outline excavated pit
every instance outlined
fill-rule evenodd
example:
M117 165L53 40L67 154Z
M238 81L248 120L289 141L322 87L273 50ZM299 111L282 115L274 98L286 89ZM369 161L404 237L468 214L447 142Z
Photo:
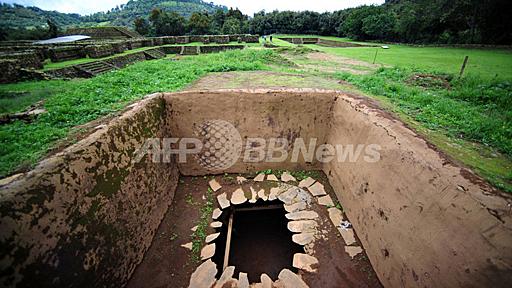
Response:
M298 90L240 90L204 91L154 94L131 106L121 116L94 130L90 136L39 163L32 171L0 181L0 244L4 248L0 261L0 286L92 286L120 287L127 284L148 251L162 235L158 233L167 222L170 234L185 216L197 213L185 208L173 218L163 219L173 213L168 208L179 199L185 199L179 178L234 173L249 174L268 169L282 169L290 171L319 170L325 172L327 184L333 187L333 199L339 200L380 282L385 287L438 286L442 287L463 286L500 287L512 280L512 252L511 197L493 188L469 170L455 163L416 133L367 98L336 91L302 89ZM178 162L174 155L169 162L154 163L149 156L133 163L134 154L148 138L195 137L204 123L212 120L221 120L232 124L238 131L243 142L253 138L282 138L293 144L298 139L316 139L315 150L322 144L341 145L376 144L380 147L378 161L369 161L363 157L354 160L322 162L300 158L291 162L292 146L287 146L288 157L282 162L244 162L241 158L228 167L207 167L199 161ZM329 282L310 278L306 272L302 278L308 283L330 287ZM155 268L163 259L157 257L152 260ZM197 267L189 267L182 272L190 274ZM196 195L204 195L205 183ZM346 252L337 249L333 255L341 255ZM242 147L259 147L256 142Z
M283 204L278 201L266 202L260 201L260 203L243 205L231 210L223 222L226 229L223 229L221 236L216 243L220 243L217 249L216 254L212 259L217 265L219 278L222 273L222 264L225 256L227 227L229 222L229 216L233 214L233 223L232 234L230 244L230 250L227 265L236 267L234 275L238 275L240 272L247 273L250 283L256 283L260 281L260 275L265 274L276 280L280 271L285 268L297 272L297 269L292 266L293 255L296 253L303 253L302 247L292 241L292 237L293 233L288 230L287 225L288 221L285 217L286 212L283 207Z

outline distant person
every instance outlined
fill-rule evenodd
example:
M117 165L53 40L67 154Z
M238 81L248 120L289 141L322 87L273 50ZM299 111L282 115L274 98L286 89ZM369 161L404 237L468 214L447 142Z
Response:
M266 44L266 35L261 36L263 37L263 40Z
M273 37L271 34L270 39L271 44L272 43Z

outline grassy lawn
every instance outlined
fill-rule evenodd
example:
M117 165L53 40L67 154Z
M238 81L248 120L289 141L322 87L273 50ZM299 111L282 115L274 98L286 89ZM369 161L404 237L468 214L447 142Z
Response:
M471 75L489 79L495 78L512 80L512 50L508 49L474 49L442 47L419 47L403 45L384 44L391 48L387 49L368 47L346 48L334 48L321 46L313 44L308 44L303 46L331 54L355 59L373 63L376 51L378 49L376 63L384 65L432 71L440 73L458 74L465 56L469 56L468 66L466 66L465 75ZM372 45L377 45L373 43L353 41L347 38L341 38L329 36L307 35L278 34L274 37L299 37L308 38L320 37L326 39L344 42L351 42ZM278 40L273 43L280 46L297 46L286 41Z
M74 132L74 127L120 110L128 104L150 93L161 91L177 91L210 72L269 70L289 72L300 75L347 81L354 86L354 92L364 94L379 99L385 108L393 112L444 151L458 161L472 168L496 186L512 193L512 78L512 53L508 50L442 48L393 45L387 50L379 49L377 62L386 66L366 75L357 75L319 69L302 69L303 65L330 67L330 58L321 61L306 58L310 48L337 56L372 62L376 48L333 48L310 45L295 50L296 45L274 38L273 44L294 48L283 53L295 53L297 66L292 66L277 54L280 50L274 51L262 49L261 44L255 43L245 50L185 57L178 61L170 61L166 59L140 62L121 70L110 72L91 79L67 81L58 80L0 85L0 114L20 111L36 101L46 98L44 106L48 111L30 125L21 122L0 126L0 176L8 175L17 169L30 167L60 140ZM436 76L433 82L412 82L413 76L426 73ZM465 76L459 79L457 74L464 55L470 56Z
M416 47L401 45L388 45L390 49L373 48L369 47L353 48L336 48L324 47L316 45L305 45L311 48L328 53L360 60L372 63L377 49L378 53L376 63L393 66L432 71L442 73L458 74L465 56L469 56L468 65L466 66L465 75L477 76L486 79L498 78L512 80L512 50L496 49L471 49L455 48L433 47Z
M30 124L19 121L9 124L0 126L0 177L8 175L17 169L30 167L42 157L55 145L56 141L66 138L72 132L74 127L91 121L122 109L129 103L137 100L148 94L161 91L176 91L210 72L262 70L267 69L265 63L270 62L276 55L268 50L254 50L231 51L215 54L207 54L189 57L184 57L178 61L170 61L166 59L140 62L129 66L124 69L106 73L91 79L72 81L55 80L40 82L30 82L7 85L0 85L0 93L10 93L7 91L29 91L34 95L42 94L44 87L59 87L51 97L46 97L44 106L48 113L43 114Z
M67 61L52 63L54 62L49 62L45 63L43 70L47 70L56 69L62 68L74 65L87 63L102 60L104 60L120 56L127 55L147 50L152 49L157 47L140 47L142 48L138 48L130 50L125 51L125 52L106 57L100 58L86 58L76 59Z
M221 44L214 43L204 44L200 42L192 42L194 43L182 44L169 44L160 46L144 47L134 49L125 51L125 52L101 58L85 58L77 59L66 61L53 63L48 60L44 65L43 71L62 68L70 66L92 62L97 61L109 59L116 57L127 55L140 52L151 49L167 46L217 46ZM259 47L263 44L257 43L245 43L231 42L227 44L222 44L223 45L244 45L248 47Z
M388 103L391 110L437 146L457 160L471 167L496 186L508 192L512 192L512 83L496 80L483 80L479 77L453 78L449 82L452 88L448 89L437 87L421 87L410 82L411 77L419 71L411 69L397 68L381 68L375 73L367 75L356 75L345 73L337 73L335 77L349 82L370 96L378 99L383 103Z

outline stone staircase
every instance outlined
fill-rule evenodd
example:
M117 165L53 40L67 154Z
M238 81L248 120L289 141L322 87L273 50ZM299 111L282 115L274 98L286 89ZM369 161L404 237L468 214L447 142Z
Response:
M182 48L180 54L183 55L196 55L200 54L200 46L182 46Z
M74 67L82 72L87 75L91 76L91 77L110 71L117 69L118 68L110 64L103 61L96 61L92 62L75 65Z
M166 56L166 54L159 49L158 48L156 49L145 50L144 53L146 57L147 60L158 59L165 58Z
M118 27L118 26L114 28L117 30L128 37L129 38L142 38L142 36L136 32L128 29L124 27Z

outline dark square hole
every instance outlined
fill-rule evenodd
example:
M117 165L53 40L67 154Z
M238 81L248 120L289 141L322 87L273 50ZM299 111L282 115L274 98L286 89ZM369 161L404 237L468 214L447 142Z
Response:
M280 271L285 268L298 272L292 267L293 255L296 253L304 253L303 247L297 244L292 241L292 234L287 228L288 221L285 216L286 212L281 202L277 201L252 204L244 204L231 209L229 213L233 213L233 221L228 266L235 266L235 272L234 277L238 279L238 272L248 273L249 282L253 283L260 282L260 275L264 273L276 280ZM226 237L229 220L229 216L223 219L224 225L223 234L217 242L220 246L214 259L218 265L221 275L226 245Z

